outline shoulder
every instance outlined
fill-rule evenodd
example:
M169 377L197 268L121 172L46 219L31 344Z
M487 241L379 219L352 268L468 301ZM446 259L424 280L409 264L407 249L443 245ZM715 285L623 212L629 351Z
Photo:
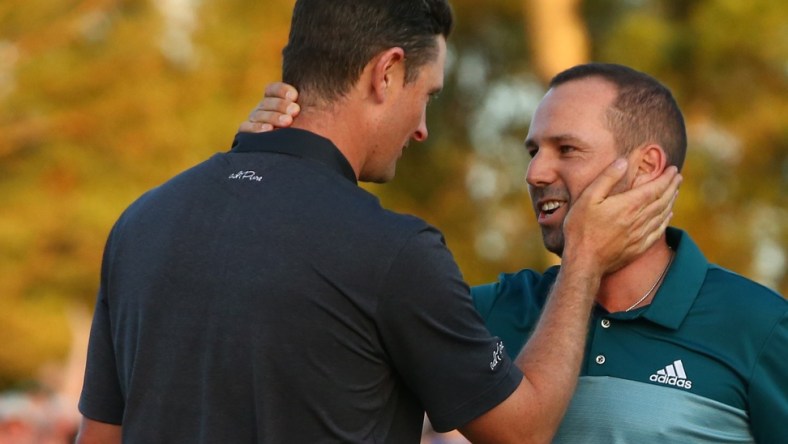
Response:
M773 341L775 333L783 332L782 337L788 329L788 301L779 294L763 285L736 273L713 264L710 264L703 284L693 306L693 312L718 325L735 325L735 339L726 334L718 335L722 338L742 342L741 346L747 349L751 347L759 348Z
M542 306L557 275L560 267L554 266L547 269L543 274L531 269L523 269L515 273L503 273L499 275L498 281L472 287L472 296L477 310L485 317L493 310L508 309L518 309L524 306L526 301L531 305Z
M714 264L710 263L701 292L702 295L711 296L715 299L715 302L750 313L761 313L770 317L783 313L788 312L788 301L774 290L743 276Z
M446 249L443 233L437 228L417 216L397 212L384 208L376 197L359 188L361 194L353 207L344 212L343 222L350 231L354 232L357 239L367 243L375 249L384 248L392 254L405 253L404 249L415 255L424 254L435 249Z
M203 202L211 197L211 191L218 188L215 185L216 178L211 176L215 174L216 170L222 163L222 153L217 153L211 157L178 173L159 184L150 188L137 197L122 213L121 218L128 218L153 209L161 210L177 205L187 205L187 201Z

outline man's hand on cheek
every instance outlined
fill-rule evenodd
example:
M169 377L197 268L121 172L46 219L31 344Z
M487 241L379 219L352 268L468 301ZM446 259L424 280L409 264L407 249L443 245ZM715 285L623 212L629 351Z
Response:
M672 207L682 178L675 167L668 167L657 179L619 193L614 191L626 171L626 160L619 159L610 166L586 189L567 215L563 225L565 244L562 257L564 261L590 262L588 265L604 274L617 270L651 247L664 233L672 214Z
M266 88L264 96L255 109L251 112L247 121L241 123L237 132L258 133L270 131L276 128L285 128L291 125L300 112L300 106L296 102L298 98L298 92L294 87L288 84L280 82L270 83Z

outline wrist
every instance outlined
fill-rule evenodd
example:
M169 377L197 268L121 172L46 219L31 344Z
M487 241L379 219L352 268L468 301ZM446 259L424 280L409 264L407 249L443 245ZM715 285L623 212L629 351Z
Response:
M561 271L561 275L570 276L579 281L585 281L591 286L600 284L602 276L605 274L605 268L595 255L591 254L572 254L571 252L562 256Z

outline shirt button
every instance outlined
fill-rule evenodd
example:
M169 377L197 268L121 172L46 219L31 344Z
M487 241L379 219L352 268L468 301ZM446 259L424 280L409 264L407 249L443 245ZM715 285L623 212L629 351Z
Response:
M601 322L601 326L606 329L610 327L611 323L609 319L602 319Z
M600 365L604 364L606 360L605 356L603 355L598 355L595 359L596 363Z

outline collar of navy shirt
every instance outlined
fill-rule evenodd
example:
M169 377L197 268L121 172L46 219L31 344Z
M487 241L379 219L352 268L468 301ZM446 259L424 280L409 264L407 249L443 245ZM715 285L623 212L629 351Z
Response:
M331 141L314 133L302 129L286 128L263 133L240 133L236 134L231 151L239 153L248 152L269 152L294 156L319 162L340 173L355 184L357 184L355 173L347 159Z

